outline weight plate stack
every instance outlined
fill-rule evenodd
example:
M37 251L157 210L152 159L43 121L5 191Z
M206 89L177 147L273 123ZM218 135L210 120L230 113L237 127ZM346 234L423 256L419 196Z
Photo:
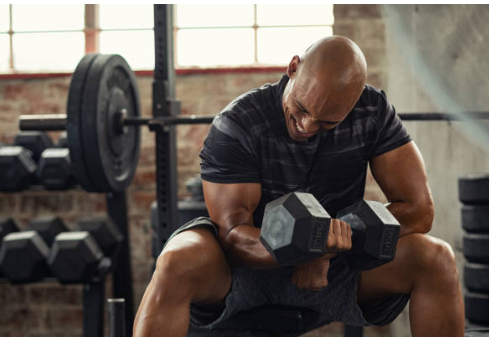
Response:
M462 203L461 218L462 227L465 232L463 238L463 244L464 256L466 260L463 274L464 284L467 291L464 296L466 317L471 323L485 326L489 326L489 174L471 174L459 178L459 198Z

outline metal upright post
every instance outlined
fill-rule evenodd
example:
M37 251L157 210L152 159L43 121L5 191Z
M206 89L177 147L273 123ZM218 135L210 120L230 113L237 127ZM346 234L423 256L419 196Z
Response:
M83 337L103 337L104 333L104 329L105 287L105 278L89 283L83 285Z
M108 213L123 235L123 241L115 261L115 266L113 270L113 297L124 298L125 302L125 316L128 320L126 326L126 336L130 337L132 334L134 315L133 285L132 280L132 273L130 253L130 241L128 225L126 192L112 193L107 194L107 203Z
M164 242L177 226L178 222L177 215L177 183L176 164L177 160L175 126L164 126L160 124L150 124L150 129L156 133L157 206L158 214L158 244L156 248L158 252L162 249ZM173 59L173 5L154 5L155 58L155 64L153 88L153 117L168 116L175 116L179 114L179 102L175 100L175 73Z

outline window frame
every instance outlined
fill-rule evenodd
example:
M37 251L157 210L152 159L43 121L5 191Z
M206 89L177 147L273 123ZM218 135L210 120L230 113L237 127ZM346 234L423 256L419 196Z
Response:
M222 67L218 66L202 67L197 66L179 67L176 61L175 70L177 75L209 74L224 73L261 73L280 72L285 71L287 65L265 65L258 62L258 29L289 27L321 27L330 26L333 30L334 24L317 25L258 25L257 20L257 5L253 4L254 21L252 26L242 26L253 29L254 40L253 53L254 63L235 66L228 66ZM65 30L70 31L83 32L85 36L85 53L97 53L100 49L100 33L103 31L113 31L114 29L101 30L99 22L100 16L100 8L98 4L85 4L84 22L84 26L82 30ZM0 73L0 80L13 79L28 79L58 77L67 77L71 76L72 72L28 72L16 71L14 68L15 62L13 55L13 35L16 34L13 30L12 15L12 4L9 4L9 29L7 33L9 37L9 69L7 73ZM174 43L178 44L177 37L178 31L184 29L207 29L210 27L179 27L175 23L173 29L174 39ZM134 71L137 76L153 76L153 69L149 70L136 70ZM226 26L219 26L211 28L225 29L230 28ZM176 22L176 11L174 11L174 22ZM119 29L122 30L139 30L137 29ZM176 58L177 48L175 48L174 53ZM62 30L55 32L65 32Z

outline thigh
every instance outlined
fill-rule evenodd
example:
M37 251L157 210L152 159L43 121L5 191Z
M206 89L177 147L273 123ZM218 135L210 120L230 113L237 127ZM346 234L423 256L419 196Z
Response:
M220 306L224 304L224 300L231 288L232 276L229 265L222 249L214 233L204 227L198 227L186 230L174 236L167 244L158 258L157 269L163 270L167 277L174 278L176 286L180 285L189 284L192 292L192 302L205 306Z
M362 304L373 300L380 299L399 294L411 294L415 282L423 278L429 277L432 271L437 271L445 265L450 264L450 258L451 250L449 246L441 240L425 234L410 234L399 239L396 251L395 259L391 262L374 269L368 271L362 272L360 282L357 293L358 302Z

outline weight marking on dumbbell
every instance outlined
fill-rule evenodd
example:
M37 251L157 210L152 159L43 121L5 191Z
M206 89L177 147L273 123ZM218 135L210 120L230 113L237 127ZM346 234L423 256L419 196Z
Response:
M325 246L326 238L329 232L329 222L318 221L314 226L314 228L311 242L310 247L310 251L313 252L317 252L319 253L323 251Z
M387 227L384 232L383 243L383 248L381 258L389 258L393 255L393 251L396 249L399 229L395 228Z

